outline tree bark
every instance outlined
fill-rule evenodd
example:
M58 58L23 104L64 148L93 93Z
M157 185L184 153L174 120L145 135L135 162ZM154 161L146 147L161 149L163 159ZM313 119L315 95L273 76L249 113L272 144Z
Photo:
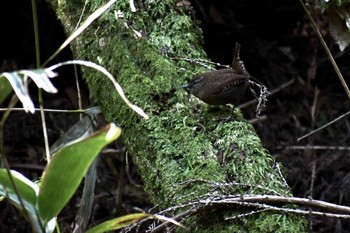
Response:
M124 0L118 2L83 32L71 45L75 58L89 60L101 65L111 72L122 86L128 98L144 110L151 117L146 121L125 105L115 90L109 79L92 69L83 69L83 76L107 120L116 122L123 128L123 139L144 181L145 189L154 204L159 204L162 209L177 206L218 195L269 194L291 196L290 190L276 166L273 158L262 145L252 125L245 120L237 108L234 113L239 120L230 122L223 122L218 119L231 111L225 107L219 107L220 111L215 111L194 97L189 95L179 87L190 79L194 75L207 69L190 61L207 58L202 47L202 35L197 23L192 17L193 11L190 6L182 5L183 1L164 0L160 1L137 1L136 12L132 12L128 1ZM216 209L193 214L182 223L194 232L281 232L306 232L306 223L304 218L291 214L282 214L269 212L257 213L240 218L234 221L223 221L224 217L247 213L247 207ZM68 36L72 33L81 15L85 18L107 1L98 0L91 1L84 7L84 1L49 0ZM185 207L174 211L175 215L186 212ZM212 184L227 184L231 182L231 187L216 186Z

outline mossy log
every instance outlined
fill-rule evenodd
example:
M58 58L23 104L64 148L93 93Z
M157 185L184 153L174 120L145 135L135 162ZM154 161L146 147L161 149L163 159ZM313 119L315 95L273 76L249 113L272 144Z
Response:
M245 120L237 108L234 113L238 120L229 122L220 121L220 117L227 115L230 110L226 107L221 107L219 111L211 111L210 107L178 87L185 83L194 75L208 69L192 61L199 59L207 59L202 47L202 35L197 22L190 16L194 13L191 7L174 0L137 1L136 12L131 11L128 0L123 0L116 3L75 40L71 45L75 58L88 60L100 64L115 76L130 100L144 110L149 116L148 120L143 119L133 111L123 102L111 83L105 76L92 69L83 69L83 76L105 117L109 121L118 123L123 130L123 140L143 179L146 191L154 204L159 204L163 209L186 204L215 195L269 194L291 196L290 190L276 166L273 158L263 146L252 125ZM206 211L204 207L199 216L194 213L182 223L194 232L305 232L305 218L290 214L268 212L257 213L241 217L237 220L223 221L224 217L247 213L247 207L215 208ZM49 0L68 35L73 32L81 16L85 18L106 2L101 0L90 1L84 6L85 1ZM186 211L186 206L173 211L175 215ZM212 184L223 184L215 187Z

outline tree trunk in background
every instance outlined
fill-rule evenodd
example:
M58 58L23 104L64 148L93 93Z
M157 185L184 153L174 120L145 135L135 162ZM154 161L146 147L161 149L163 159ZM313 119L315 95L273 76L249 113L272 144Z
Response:
M123 0L118 2L83 32L71 45L75 58L87 60L100 64L113 74L122 86L128 98L144 110L151 118L147 120L142 119L123 102L108 78L92 69L83 68L83 75L91 91L107 120L116 122L123 128L123 140L143 179L146 191L154 204L160 204L162 209L186 203L213 195L228 194L274 194L291 196L290 190L275 165L273 157L264 149L253 127L245 120L236 108L235 114L240 120L229 122L220 122L219 118L229 113L225 106L216 112L178 87L187 82L194 74L205 71L204 67L179 58L196 59L206 59L205 53L202 48L201 32L196 22L191 17L193 13L191 7L179 1L166 0L162 1L142 1L147 3L136 5L137 12L130 11L129 1ZM266 212L241 217L239 221L224 221L223 216L228 217L248 212L252 210L223 208L202 213L198 216L193 216L183 223L194 232L292 232L301 232L306 231L304 218L295 215ZM72 33L82 15L83 20L107 1L98 0L90 1L84 7L84 1L50 1L68 36ZM243 185L215 189L209 182L221 183L235 182ZM182 208L180 212L185 212L187 208Z

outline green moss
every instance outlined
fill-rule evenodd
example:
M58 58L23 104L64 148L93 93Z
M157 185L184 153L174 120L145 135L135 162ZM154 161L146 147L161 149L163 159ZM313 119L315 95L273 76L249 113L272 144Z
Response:
M306 221L300 218L300 216L292 214L283 214L267 212L266 212L259 214L257 219L255 219L255 223L253 227L252 225L252 221L247 222L254 230L249 232L264 233L279 233L292 232L296 232L300 233L307 232L307 228ZM300 224L295 224L297 222Z
M212 215L208 216L204 215L198 218L189 218L186 226L195 226L189 231L194 233L198 232L203 233L214 233L218 232L223 233L225 232L230 233L244 233L248 232L253 233L275 233L296 232L300 233L307 232L306 230L307 226L305 221L298 216L293 214L279 214L271 212L253 213L255 210L248 210L245 208L238 208L234 211L231 211L225 215L221 210L212 211ZM245 217L233 218L242 214L242 212L249 214ZM179 229L177 232L185 232L187 231ZM232 220L222 220L226 218L230 219Z
M156 1L146 1L141 5L137 5L138 12L129 12L129 0L121 0L97 21L93 23L75 43L74 50L77 57L93 61L103 66L110 71L121 85L130 101L143 109L150 117L149 121L142 119L125 104L115 90L111 82L100 73L92 69L83 68L84 76L106 119L117 123L123 128L123 139L144 180L145 187L152 201L165 207L184 203L213 192L213 187L199 180L224 183L234 181L246 186L233 187L229 189L217 190L218 194L230 192L230 194L255 193L269 193L291 195L280 174L273 168L274 160L263 147L252 126L244 120L239 110L235 109L234 114L239 120L232 122L224 122L219 119L228 115L230 110L227 106L213 108L208 106L178 87L198 72L204 71L203 67L187 61L172 58L205 58L205 53L201 47L202 43L201 33L193 19L185 13L184 9L176 6L177 1L172 0ZM245 226L255 230L267 226L274 230L282 228L283 219L278 219L279 215L269 218L260 214L243 219L244 224L221 223L223 216L238 213L240 210L229 210L211 221L220 225L206 226L204 221L200 232L216 232L220 228L225 228L229 232L244 232ZM86 13L98 8L102 1L97 1L87 5ZM114 12L119 10L124 13L124 17L116 19ZM71 22L78 22L78 15L74 15L75 19ZM291 219L290 224L299 220Z

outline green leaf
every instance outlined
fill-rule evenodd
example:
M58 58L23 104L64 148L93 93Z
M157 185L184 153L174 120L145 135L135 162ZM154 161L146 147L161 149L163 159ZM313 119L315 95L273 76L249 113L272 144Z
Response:
M107 221L104 222L92 228L85 233L100 233L115 230L120 229L131 224L147 217L151 216L150 214L142 213L138 213L136 214L132 214L124 216Z
M11 173L14 183L19 194L26 207L32 207L29 209L35 209L36 199L38 188L34 183L16 171L11 170ZM7 169L0 169L0 195L3 195L7 197L13 202L16 204L20 205L20 202L16 194L15 189L12 184L9 175L6 170Z
M6 78L0 78L0 104L3 103L3 102L7 97L13 90L10 83L9 82Z
M25 177L21 174L15 171L11 170L12 178L18 192L20 199L19 199L12 184L8 173L6 169L0 169L0 195L4 196L25 216L30 223L33 232L42 232L51 233L55 228L56 224L56 220L54 219L50 221L47 227L43 229L42 221L38 215L36 208L37 196L39 189L37 185ZM23 206L21 205L20 198L22 200ZM25 210L22 209L24 205Z
M39 213L45 224L54 217L58 215L73 195L79 186L87 170L99 153L105 146L119 137L121 133L121 129L111 123L109 126L82 140L78 141L66 146L57 152L45 170L39 192L38 201L38 205Z

